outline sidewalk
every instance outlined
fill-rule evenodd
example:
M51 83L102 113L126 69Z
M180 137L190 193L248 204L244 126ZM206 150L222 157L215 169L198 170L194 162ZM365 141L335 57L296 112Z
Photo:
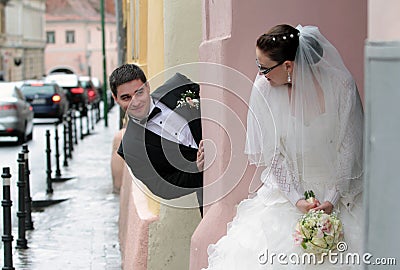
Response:
M86 137L74 146L73 158L69 160L69 167L63 172L63 176L76 176L76 178L62 183L53 183L54 194L52 199L69 199L61 203L45 208L41 211L31 213L35 229L26 233L29 248L25 250L15 250L16 241L18 237L17 220L13 215L13 260L15 269L44 270L79 270L99 270L103 269L110 270L121 269L121 264L118 237L118 226L119 196L112 193L112 183L110 165L111 146L113 137L118 128L118 109L116 105L109 113L108 122L109 126L105 129L103 119L96 124L92 135ZM32 193L33 201L43 199Z

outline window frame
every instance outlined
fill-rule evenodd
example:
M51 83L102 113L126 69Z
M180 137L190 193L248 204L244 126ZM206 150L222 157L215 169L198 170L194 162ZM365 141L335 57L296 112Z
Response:
M66 30L65 35L66 41L65 39L66 43L67 44L74 44L75 42L75 30Z
M54 31L46 31L46 43L49 44L55 44L56 42L56 32Z

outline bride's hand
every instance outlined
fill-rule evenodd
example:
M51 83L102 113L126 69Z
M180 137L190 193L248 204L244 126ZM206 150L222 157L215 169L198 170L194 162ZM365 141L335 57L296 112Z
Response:
M314 208L313 209L313 210L318 211L318 210L322 210L327 214L331 214L333 210L334 206L328 201L326 201L324 202L318 206Z
M307 213L309 210L314 209L320 205L319 201L317 200L312 201L314 202L310 202L304 199L300 199L302 200L297 201L296 206L302 213Z

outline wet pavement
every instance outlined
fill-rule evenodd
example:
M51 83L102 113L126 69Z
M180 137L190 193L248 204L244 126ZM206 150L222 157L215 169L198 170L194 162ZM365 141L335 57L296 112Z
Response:
M104 127L104 121L102 120L96 124L92 135L86 137L74 146L73 158L69 160L69 166L64 171L63 176L76 176L76 178L63 182L53 184L54 194L47 197L45 193L32 194L33 201L67 199L62 202L48 207L35 209L32 213L32 217L34 224L34 230L25 232L28 243L28 249L15 249L18 236L17 219L14 209L12 217L14 242L13 240L13 263L15 269L45 270L50 269L54 270L61 269L88 269L99 270L103 269L112 270L121 269L121 263L118 236L118 223L119 201L118 195L112 193L112 183L110 165L110 158L112 141L114 134L118 128L119 109L115 106L108 114L108 128ZM17 208L17 203L14 199L13 208ZM3 257L3 249L0 253Z

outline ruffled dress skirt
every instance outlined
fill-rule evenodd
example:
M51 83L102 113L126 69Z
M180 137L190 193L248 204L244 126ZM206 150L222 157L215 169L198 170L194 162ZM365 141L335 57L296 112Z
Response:
M258 191L254 198L244 200L238 205L237 213L232 222L228 224L227 235L223 236L217 243L208 246L208 270L234 270L281 269L361 269L360 265L351 258L346 260L346 253L359 251L361 260L362 240L362 226L363 222L362 213L361 194L357 196L355 205L349 211L340 200L334 210L340 213L338 217L342 220L345 240L346 250L342 252L337 252L337 256L330 259L325 257L322 264L321 258L309 262L307 258L302 259L304 252L301 247L295 245L293 235L296 223L302 214L298 209L289 202L277 186L267 186L263 185Z

